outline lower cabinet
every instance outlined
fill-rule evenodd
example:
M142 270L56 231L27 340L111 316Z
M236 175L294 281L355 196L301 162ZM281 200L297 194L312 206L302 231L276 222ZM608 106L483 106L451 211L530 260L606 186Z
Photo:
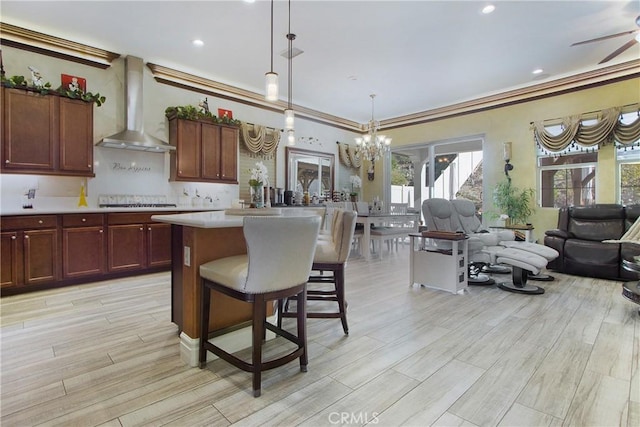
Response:
M56 215L41 215L37 216L2 218L2 225L0 253L1 265L1 278L0 285L3 290L9 288L34 286L54 282L60 279L59 267L60 263L59 235Z
M0 235L0 288L3 294L15 294L32 290L107 279L111 277L120 277L124 274L136 274L167 269L171 266L171 225L151 222L152 213L91 213L87 214L37 215L2 217Z
M108 215L109 219L108 231L109 235L108 244L109 252L108 256L110 272L133 270L157 267L169 267L171 263L171 229L169 224L158 224L151 221L151 214L118 213Z
M99 275L103 275L106 270L106 252L104 228L104 215L100 214L68 214L62 216L63 227L62 231L63 251L63 278L68 279Z

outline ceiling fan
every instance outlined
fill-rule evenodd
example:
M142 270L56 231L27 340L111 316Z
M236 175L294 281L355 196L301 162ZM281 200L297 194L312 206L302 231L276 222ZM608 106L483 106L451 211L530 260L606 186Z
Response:
M634 45L640 42L640 15L634 20L636 24L639 28L632 30L600 37L588 40L577 42L572 44L571 46L575 46L590 43L609 39L622 36L629 35L637 33L636 36L614 51L597 64L602 64L614 58L633 46Z

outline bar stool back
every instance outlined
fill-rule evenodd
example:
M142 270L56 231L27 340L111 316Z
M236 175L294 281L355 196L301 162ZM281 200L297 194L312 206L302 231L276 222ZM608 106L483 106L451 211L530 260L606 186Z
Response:
M243 230L247 246L247 254L228 257L201 264L200 273L202 280L201 326L199 360L201 368L205 368L207 350L239 368L253 373L253 393L256 398L261 395L261 372L280 366L299 358L301 371L307 372L306 313L306 283L311 270L321 220L318 216L298 217L244 217ZM243 360L208 341L211 295L211 289L236 299L251 303L253 307L252 322L252 363ZM297 320L297 337L266 321L266 302L296 296L299 309ZM262 345L267 329L297 345L295 350L281 357L267 361L262 361Z
M307 310L306 318L340 318L342 323L344 333L348 335L348 327L346 315L345 287L344 272L345 264L349 256L355 228L357 213L353 211L345 211L341 209L335 209L334 214L333 228L331 232L332 240L318 240L313 262L312 270L321 274L309 276L308 283L326 283L333 284L332 288L312 289L307 290L307 301L333 301L338 303L338 310L332 312ZM278 324L281 325L282 318L294 317L299 314L299 309L295 312L290 310L288 301L281 301L279 303L279 310ZM331 272L331 275L324 275L324 272Z

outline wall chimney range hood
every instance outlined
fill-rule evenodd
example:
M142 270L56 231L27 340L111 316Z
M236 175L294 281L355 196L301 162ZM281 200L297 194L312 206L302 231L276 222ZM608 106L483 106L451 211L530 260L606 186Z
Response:
M113 135L104 138L95 145L104 147L162 153L175 150L175 148L167 143L143 131L143 62L141 58L130 56L125 57L125 76L126 98L127 105L126 112L126 117L127 129Z

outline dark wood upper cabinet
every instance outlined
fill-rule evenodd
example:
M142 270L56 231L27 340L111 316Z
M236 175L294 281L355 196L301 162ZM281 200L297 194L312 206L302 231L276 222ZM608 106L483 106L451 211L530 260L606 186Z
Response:
M171 180L180 181L214 182L237 183L238 151L238 129L230 126L213 124L205 121L199 121L171 118L169 122L169 128L170 144L176 147L176 151L171 153L171 167L170 174Z
M75 100L55 95L42 95L37 92L21 89L2 88L2 98L0 102L3 107L1 127L0 132L2 149L1 169L2 173L17 173L86 176L93 177L93 103Z

